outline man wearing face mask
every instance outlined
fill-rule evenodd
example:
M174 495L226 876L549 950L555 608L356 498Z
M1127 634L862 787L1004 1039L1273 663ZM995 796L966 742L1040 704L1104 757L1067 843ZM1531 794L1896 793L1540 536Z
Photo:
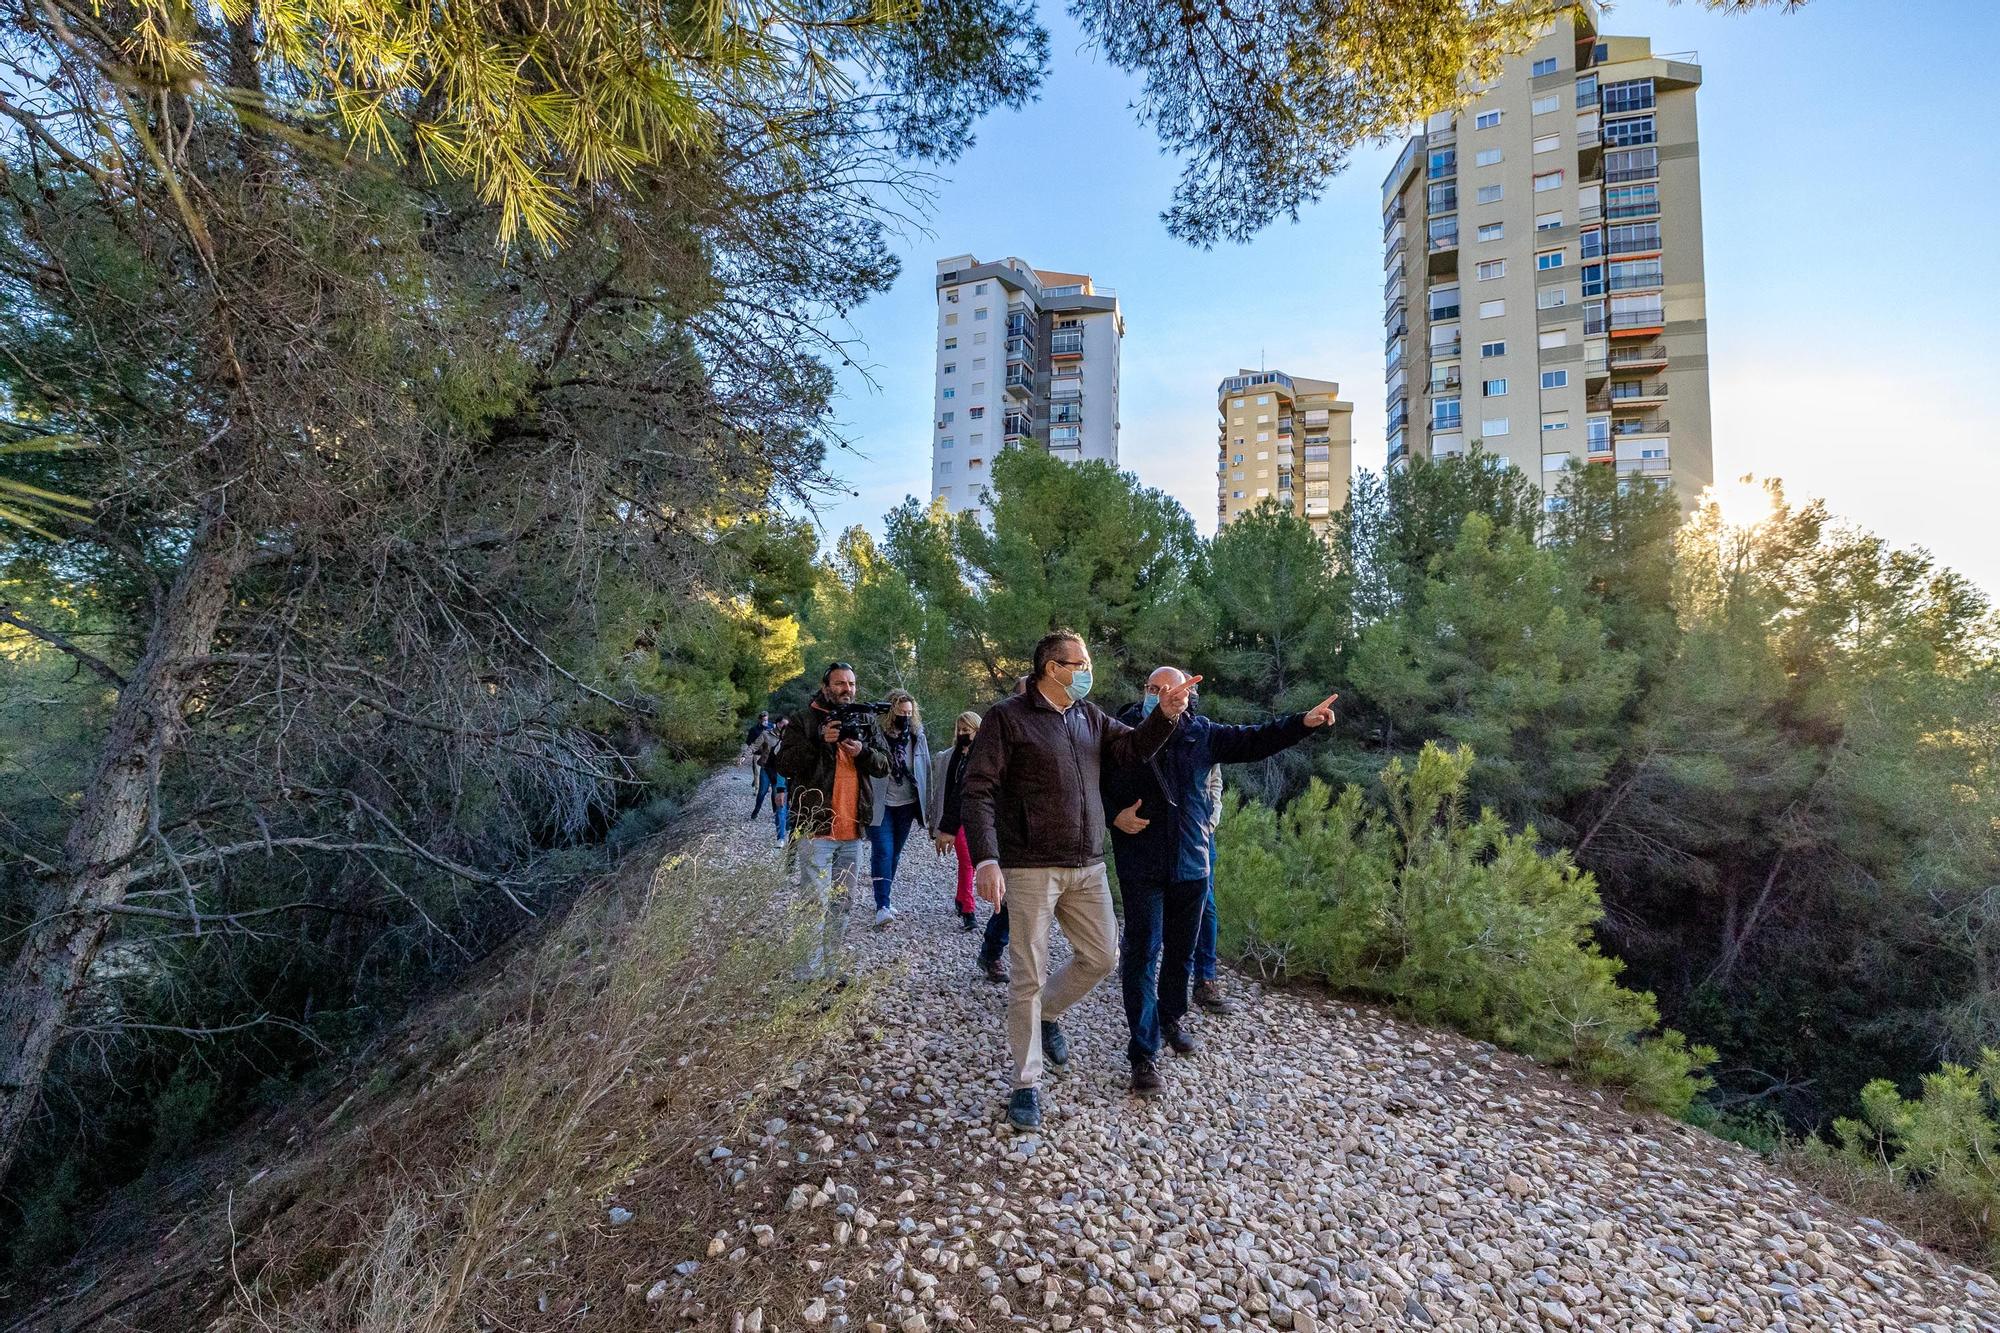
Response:
M889 773L889 761L874 725L861 727L861 738L843 737L838 707L856 700L856 677L850 663L834 662L823 672L822 687L786 728L773 768L787 780L802 894L820 914L819 933L803 975L827 977L838 953L848 901L860 882L863 833L874 822L876 781Z
M965 711L956 718L953 745L932 755L926 813L926 827L940 856L955 855L958 869L955 903L964 930L969 933L976 927L975 898L973 892L973 866L963 830L962 805L963 785L971 748L982 722L977 712Z
M1104 815L1099 796L1101 768L1143 764L1169 739L1199 676L1162 688L1158 705L1137 729L1125 726L1085 700L1092 682L1092 661L1079 635L1063 629L1044 636L1034 649L1028 689L990 709L972 748L961 806L978 895L996 907L1006 903L1011 920L1008 1031L1013 1080L1008 1119L1017 1130L1034 1129L1041 1121L1038 1087L1044 1063L1060 1066L1067 1062L1067 1041L1058 1019L1117 965L1116 926L1103 859ZM1059 920L1073 948L1073 959L1052 977L1047 976L1050 922Z
M1133 1091L1148 1095L1161 1089L1156 1059L1163 1042L1181 1056L1193 1056L1200 1047L1180 1026L1189 1006L1189 974L1210 882L1213 804L1208 781L1215 765L1265 760L1334 722L1333 694L1312 710L1255 726L1219 725L1198 714L1189 676L1165 665L1150 674L1141 703L1127 709L1122 719L1133 724L1156 713L1173 690L1188 691L1185 716L1165 745L1144 764L1106 771L1101 785L1105 813L1110 820L1124 914L1121 984L1128 1022Z

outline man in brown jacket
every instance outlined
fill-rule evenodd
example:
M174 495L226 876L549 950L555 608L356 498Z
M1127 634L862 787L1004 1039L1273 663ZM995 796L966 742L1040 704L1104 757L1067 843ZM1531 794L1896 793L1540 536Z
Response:
M1008 1117L1017 1130L1040 1126L1038 1086L1044 1062L1061 1066L1068 1057L1059 1017L1117 966L1117 930L1103 857L1105 829L1100 792L1100 768L1144 763L1171 737L1199 675L1162 691L1155 711L1135 730L1086 701L1092 678L1090 654L1078 634L1059 629L1037 643L1027 689L989 710L974 744L962 790L962 812L978 895L997 908L1005 901L1011 919L1008 1030L1014 1077ZM1050 921L1059 919L1073 948L1073 958L1054 978L1047 977Z

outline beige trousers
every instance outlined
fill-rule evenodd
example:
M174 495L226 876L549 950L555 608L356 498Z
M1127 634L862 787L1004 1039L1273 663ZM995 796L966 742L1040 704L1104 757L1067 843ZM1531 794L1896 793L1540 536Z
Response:
M1006 869L1004 873L1010 929L1009 949L1010 989L1007 1026L1015 1089L1037 1087L1044 1067L1040 1023L1056 1020L1118 966L1118 935L1106 870L1102 862L1088 867ZM1074 951L1071 960L1052 978L1048 977L1051 921L1059 922Z

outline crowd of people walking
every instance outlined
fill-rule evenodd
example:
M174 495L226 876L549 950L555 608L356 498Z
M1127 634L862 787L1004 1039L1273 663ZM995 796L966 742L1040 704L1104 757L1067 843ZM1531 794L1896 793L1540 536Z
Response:
M1163 665L1149 674L1142 697L1114 716L1088 701L1094 678L1088 646L1072 631L1054 631L1039 640L1013 694L986 710L957 715L950 745L931 751L915 698L898 688L877 704L860 704L853 665L831 662L804 710L775 724L763 713L745 738L758 776L754 820L770 798L779 842L795 858L801 894L819 916L801 976L835 977L847 904L863 883L862 846L877 930L895 925L894 882L909 835L920 823L938 855L956 859L955 907L965 932L978 930L978 901L990 906L977 966L990 981L1008 984L1009 1121L1018 1130L1040 1126L1042 1072L1069 1060L1061 1016L1112 972L1118 970L1128 1025L1132 1090L1144 1096L1161 1090L1161 1051L1193 1057L1201 1047L1183 1024L1192 1004L1225 1012L1231 1005L1216 975L1215 846L1223 764L1264 760L1334 722L1333 694L1313 709L1249 727L1215 723L1198 713L1200 677ZM1069 961L1050 975L1050 928L1059 922L1072 948ZM1108 827L1124 911L1122 937L1103 856Z

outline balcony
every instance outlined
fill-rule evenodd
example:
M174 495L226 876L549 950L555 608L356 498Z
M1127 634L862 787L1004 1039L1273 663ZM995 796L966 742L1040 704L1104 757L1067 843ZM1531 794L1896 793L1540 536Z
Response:
M1611 368L1621 370L1665 367L1668 363L1668 353L1662 344L1652 344L1623 346L1610 349L1608 363Z
M1008 397L1023 400L1032 400L1035 384L1034 371L1024 368L1010 368L1005 383L1005 392Z
M1436 217L1456 213L1458 205L1458 198L1455 186L1433 186L1427 194L1427 216Z
M1082 393L1082 377L1074 374L1058 375L1051 378L1049 386L1049 394L1053 401L1079 401Z
M1425 390L1433 394L1447 392L1456 392L1461 386L1461 372L1458 366L1454 365L1440 373L1434 373Z
M1663 273L1657 270L1635 274L1611 274L1608 285L1610 290L1615 292L1626 291L1659 289L1664 287Z
M1429 312L1430 318L1433 322L1460 318L1461 305L1455 301L1449 304L1431 306Z
M1392 340L1405 336L1409 331L1405 301L1393 304L1385 317L1386 332L1385 337Z
M1084 354L1085 344L1084 336L1080 333L1070 334L1059 333L1050 340L1050 356L1054 358L1066 358L1079 357Z
M1663 310L1616 311L1609 314L1608 331L1614 336L1623 336L1641 330L1659 331L1663 329L1664 321Z
M1386 305L1393 307L1406 300L1408 292L1408 286L1402 275L1398 273L1392 277L1385 289L1384 297Z
M1615 407L1622 408L1664 402L1668 395L1668 384L1664 381L1618 381L1610 384L1608 395L1610 403Z
M1432 417L1429 427L1432 433L1463 430L1463 420L1461 415Z
M1398 223L1404 221L1406 214L1406 208L1399 197L1392 206L1385 210L1384 217L1384 227L1385 235Z
M1661 435L1669 433L1669 419L1660 418L1614 419L1612 423L1612 433L1614 437L1641 435Z
M1462 350L1462 340L1455 339L1448 342L1432 344L1429 350L1430 357L1434 362L1439 360L1460 358Z
M1434 148L1455 143L1456 127L1455 123L1450 126L1428 132L1426 139L1427 147Z
M1393 373L1401 363L1403 356L1403 341L1398 338L1390 341L1386 357L1386 369L1387 373Z
M1671 469L1671 459L1662 457L1618 460L1616 464L1617 475L1621 476L1668 473Z
M1080 406L1073 405L1052 408L1048 420L1052 427L1061 425L1076 426L1083 424L1083 416Z
M1293 433L1293 425L1294 419L1291 417L1281 417L1277 424L1277 430L1280 435L1289 435Z
M1456 161L1455 153L1446 155L1443 161L1432 161L1427 164L1426 173L1427 181L1436 182L1456 178Z
M1035 355L1035 342L1031 337L1016 335L1007 338L1004 345L1006 358L1011 361L1021 361L1032 360Z
M1003 436L1006 440L1013 441L1032 434L1032 421L1026 414L1009 412L1003 418Z
M1392 255L1403 247L1406 237L1407 231L1399 217L1396 223L1392 225L1384 241L1385 251Z

